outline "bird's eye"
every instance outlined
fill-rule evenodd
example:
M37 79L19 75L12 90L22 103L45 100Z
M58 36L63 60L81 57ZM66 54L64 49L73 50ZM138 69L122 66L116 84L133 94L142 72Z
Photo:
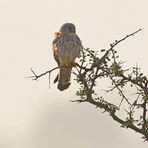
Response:
M69 31L75 33L75 29L71 27L69 27Z

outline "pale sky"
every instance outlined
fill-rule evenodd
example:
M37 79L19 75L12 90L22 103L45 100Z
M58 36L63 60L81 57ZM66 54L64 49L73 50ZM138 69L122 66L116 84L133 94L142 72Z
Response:
M81 39L85 47L89 47L95 50L99 50L103 48L107 48L113 41L135 31L140 28L145 29L133 37L120 44L118 50L121 60L124 60L127 67L135 66L137 62L145 73L148 73L147 64L147 53L148 46L147 42L148 36L148 0L59 0L0 0L0 66L1 70L0 75L0 87L1 91L0 96L0 147L3 148L99 148L113 148L117 147L122 148L146 148L147 144L142 142L141 135L127 129L120 128L120 125L111 119L107 114L103 114L100 110L89 104L79 104L71 103L70 100L76 99L75 93L77 89L77 84L72 84L70 88L63 92L58 91L55 85L52 82L49 90L48 77L44 77L36 82L24 78L31 75L30 68L31 66L37 73L41 73L56 66L56 63L52 57L51 44L54 37L54 32L58 31L60 26L66 22L71 22L75 24L77 28L77 32ZM50 79L53 80L58 71L54 71Z

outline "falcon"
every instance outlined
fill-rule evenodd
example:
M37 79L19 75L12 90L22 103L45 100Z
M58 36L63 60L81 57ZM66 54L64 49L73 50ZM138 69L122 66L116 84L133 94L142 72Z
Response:
M75 59L80 56L80 51L83 49L82 44L77 34L76 33L76 28L74 24L70 23L66 23L62 25L59 31L55 33L55 38L52 43L53 54L54 58L56 61L59 67L59 73L56 78L55 77L54 83L58 82L57 88L61 91L65 90L66 89L70 86L71 82L70 81L72 68L75 64Z

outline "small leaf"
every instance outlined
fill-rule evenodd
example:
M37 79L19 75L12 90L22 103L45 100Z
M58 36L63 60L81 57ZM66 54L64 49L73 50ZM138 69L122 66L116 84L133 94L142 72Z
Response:
M106 49L101 49L101 52L104 52L105 50Z

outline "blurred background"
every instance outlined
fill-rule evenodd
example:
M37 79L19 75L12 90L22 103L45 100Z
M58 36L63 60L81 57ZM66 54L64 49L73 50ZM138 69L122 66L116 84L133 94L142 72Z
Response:
M49 83L48 76L43 77L37 82L24 78L31 75L30 66L38 74L57 66L52 56L51 44L54 37L54 33L59 30L59 27L66 22L71 22L75 24L77 28L77 33L80 37L85 48L88 47L95 50L99 50L103 48L108 48L111 43L120 38L141 28L144 30L118 45L117 51L127 67L131 67L137 64L141 67L143 72L147 74L147 53L148 46L147 42L148 36L148 22L147 18L148 10L147 8L148 4L147 0L89 0L31 0L0 0L0 91L0 148L55 148L96 148L100 147L107 148L111 148L118 147L123 148L127 147L134 148L146 148L147 144L142 142L141 135L128 129L126 130L120 127L120 125L111 119L107 114L103 114L102 111L89 104L85 103L79 104L69 102L77 98L75 94L79 86L73 82L69 89L63 92L58 91L52 81L59 70L55 71L51 74L51 83L49 89Z

